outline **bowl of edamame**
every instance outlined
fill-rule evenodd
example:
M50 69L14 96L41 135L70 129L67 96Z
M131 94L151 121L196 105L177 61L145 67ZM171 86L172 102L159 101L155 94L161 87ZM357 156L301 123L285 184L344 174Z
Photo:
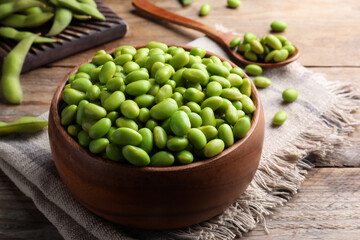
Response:
M49 118L49 138L54 162L62 179L77 200L92 212L110 221L127 226L145 229L174 229L198 223L211 218L222 212L244 192L254 176L260 160L264 136L264 119L262 106L257 90L241 69L229 61L201 48L166 44L153 41L141 46L121 46L109 52L99 50L93 58L75 68L62 80L55 93L51 104Z

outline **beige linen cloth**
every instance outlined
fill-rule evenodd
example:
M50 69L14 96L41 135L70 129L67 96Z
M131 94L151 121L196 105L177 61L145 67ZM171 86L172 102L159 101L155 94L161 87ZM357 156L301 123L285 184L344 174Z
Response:
M252 229L270 213L272 209L285 203L292 195L296 193L305 177L306 171L312 164L305 159L310 155L315 156L317 160L332 161L331 154L336 154L341 146L349 143L345 141L345 137L352 132L356 123L351 114L359 105L359 97L350 86L339 82L335 83L327 81L323 75L314 73L303 67L297 61L284 67L270 70L265 70L263 75L271 79L273 85L265 89L259 90L265 112L266 127L264 147L259 168L251 184L244 194L237 199L225 212L205 222L189 227L172 231L144 231L120 226L109 222L93 214L83 207L74 199L61 180L54 165L49 147L47 129L35 135L10 136L0 139L0 167L25 195L31 198L40 211L51 221L65 239L102 239L106 240L127 239L232 239ZM226 54L217 45L207 38L203 37L191 42L190 46L198 46L228 58ZM283 90L290 87L295 88L299 91L299 97L293 104L283 103L281 95ZM281 127L273 127L271 123L273 115L281 109L288 113L288 120ZM47 119L47 112L41 116Z

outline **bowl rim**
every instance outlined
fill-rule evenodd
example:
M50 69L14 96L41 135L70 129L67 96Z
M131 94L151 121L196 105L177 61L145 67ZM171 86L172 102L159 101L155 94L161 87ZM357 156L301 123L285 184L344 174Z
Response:
M250 130L248 132L244 137L237 141L231 146L222 151L221 153L211 158L206 159L188 164L163 167L146 166L142 167L135 166L128 164L124 164L105 159L98 155L91 153L87 148L83 147L72 137L67 133L65 129L60 123L60 109L62 102L62 93L70 75L74 74L82 64L91 62L92 57L82 62L70 70L61 81L56 89L51 102L50 109L52 109L55 114L49 115L49 122L51 117L53 118L55 126L69 143L75 148L84 154L88 155L95 160L105 164L109 164L115 168L119 168L127 171L148 172L172 172L188 170L186 171L192 171L201 167L206 167L214 163L220 164L223 157L237 148L242 146L250 136L254 133L255 129L259 122L263 111L261 100L258 92L253 82L250 80L252 89L251 94L255 107L255 110L252 118ZM205 57L216 56L222 61L227 61L234 67L239 67L231 61L210 51L206 51ZM181 47L188 51L194 46L190 46L178 44L171 44L165 43L168 47L172 46ZM132 46L137 49L146 47L146 44L127 45ZM105 52L112 54L117 48L113 48ZM246 78L250 79L246 73L244 72Z

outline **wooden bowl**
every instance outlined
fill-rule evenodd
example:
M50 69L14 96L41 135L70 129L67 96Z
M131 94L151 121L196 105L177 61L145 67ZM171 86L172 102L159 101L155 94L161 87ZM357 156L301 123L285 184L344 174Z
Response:
M61 82L54 94L50 108L49 121L49 135L51 150L56 167L62 179L77 200L90 211L110 221L127 226L145 229L171 229L183 227L202 222L221 213L244 192L253 178L258 166L261 155L264 137L264 117L262 105L256 88L252 84L252 98L256 107L253 117L251 128L247 135L217 156L209 159L182 166L160 167L138 167L111 162L91 153L76 142L60 124L60 109L62 102L62 92L69 76L77 71L79 65L72 70ZM192 49L187 46L180 46L187 50ZM207 56L216 55L208 52ZM219 56L220 60L226 60Z

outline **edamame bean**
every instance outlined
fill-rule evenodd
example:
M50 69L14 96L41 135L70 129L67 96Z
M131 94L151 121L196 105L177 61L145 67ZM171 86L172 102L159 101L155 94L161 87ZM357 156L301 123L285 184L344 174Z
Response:
M244 95L248 96L249 98L251 95L251 83L249 79L248 78L244 78L243 81L243 83L240 88L240 92Z
M202 58L205 57L206 53L206 50L202 49L204 48L199 47L195 47L191 49L190 52L191 55L198 56Z
M237 37L233 38L230 42L230 48L234 48L240 44L241 40L241 38L240 37Z
M139 96L145 94L150 90L151 86L150 82L147 80L138 80L138 81L130 83L127 85L125 90L127 94L131 95L132 96Z
M178 107L184 106L183 105L183 96L182 94L178 92L174 92L172 96L172 97L177 103Z
M164 99L171 98L173 94L172 87L170 85L166 84L162 86L157 93L155 97L155 103L158 103L164 100Z
M84 107L84 112L87 117L94 119L99 119L105 117L107 114L106 109L93 103L87 103Z
M88 134L88 133L82 130L83 131L80 131L77 137L78 139L79 144L84 147L88 147L90 143L91 139Z
M141 148L129 145L127 145L123 147L122 151L123 155L127 161L136 166L146 166L150 164L150 158L148 154L142 149Z
M90 152L97 154L100 153L104 152L109 144L109 140L106 138L99 138L97 139L91 140L89 144L89 148Z
M134 100L140 108L151 108L155 103L155 97L151 95L145 94L143 95L137 96Z
M276 32L280 32L284 31L287 27L287 24L283 21L279 21L280 20L276 21L273 21L270 26L271 26L272 31Z
M207 139L204 133L200 129L196 128L191 128L188 132L187 136L190 143L193 145L195 149L203 149L205 146L207 142Z
M144 107L142 109L141 107L138 118L140 121L145 123L146 122L150 119L150 110Z
M183 67L188 64L189 60L189 55L184 52L185 53L179 53L172 57L172 58L169 63L175 70L181 69Z
M158 126L154 127L153 133L155 146L160 149L164 149L166 146L168 139L167 133L165 131L162 127Z
M175 160L175 157L170 153L166 151L159 151L151 156L150 162L150 166L157 167L162 167L174 165L173 164Z
M234 9L239 7L241 5L241 1L239 0L227 0L227 3L230 8L234 8Z
M69 105L62 110L61 115L61 124L65 126L69 125L70 124L75 120L77 112L77 108L79 108L75 105Z
M188 88L185 92L183 96L187 101L200 102L204 99L205 95L203 92L194 88Z
M225 146L224 142L220 139L214 139L210 141L209 141L204 148L204 150L203 151L205 156L209 158L213 157L219 154L224 150Z
M189 142L187 138L183 137L173 137L168 140L166 145L169 150L172 151L179 151L183 150L187 147Z
M125 79L125 83L128 84L129 84L136 81L143 80L147 80L149 79L149 75L148 73L141 70L138 70L134 71L128 74Z
M153 48L159 48L163 50L165 52L169 51L168 50L168 46L166 44L159 42L153 41L151 41L147 43L146 48L152 49Z
M250 120L248 118L244 117L242 118L240 118L236 123L233 128L233 132L234 136L236 139L240 139L244 137L248 132L250 130L251 124Z
M201 110L200 115L202 119L203 125L205 126L207 125L216 126L216 122L214 112L211 107L206 107Z
M245 113L249 114L254 112L255 110L255 106L253 102L248 96L244 95L242 95L240 99L240 101L242 104L242 109Z
M237 122L239 117L238 116L237 109L231 104L232 105L228 105L228 106L225 113L225 118L226 122L230 124L231 125L233 125Z
M265 88L271 86L272 82L271 84L271 80L265 77L259 77L261 76L254 78L253 81L256 87L261 88Z
M129 73L140 69L140 65L139 64L135 62L130 61L126 63L123 66L124 71L127 75Z
M232 88L233 87L239 87L243 84L243 80L242 77L237 74L233 73L230 73L227 79L230 83Z
M86 93L79 91L75 89L69 88L65 88L67 89L64 89L62 94L62 98L68 105L72 105L73 104L78 105L80 101L85 99L86 97Z
M225 78L227 78L230 73L228 69L225 66L214 63L210 63L207 65L207 69L210 74L215 75L221 76Z
M159 68L155 75L155 81L161 85L166 83L170 78L172 74L171 68L165 65L163 65L163 66Z
M122 153L122 147L112 143L110 143L106 148L106 155L108 158L109 159L116 162L124 162L125 160L125 159Z
M242 69L238 67L235 67L231 69L230 72L231 73L237 74L238 75L242 78L245 76L244 71Z
M276 113L273 118L273 124L276 125L281 125L286 121L287 117L287 113L283 111L280 111Z
M196 113L200 113L201 109L200 105L195 102L194 102L190 101L192 102L187 102L186 105L187 106L191 109L191 111Z
M231 127L227 124L221 124L219 128L218 129L218 137L224 142L225 146L226 147L230 147L234 142L234 138L233 133Z
M220 107L222 106L223 102L223 98L218 96L213 96L204 100L201 104L201 108L203 109L207 107L211 108L214 112L215 111ZM223 90L225 90L224 88Z
M240 99L242 95L238 88L232 87L233 88L228 88L222 89L221 97L226 98L231 101L235 101L240 100Z
M114 131L112 135L110 136L110 140L113 144L114 143L121 145L132 145L136 146L140 144L142 142L142 138L141 134L131 128L121 127Z
M208 4L203 4L200 9L199 15L201 16L205 16L208 15L211 9L211 6Z
M152 151L154 143L153 136L153 134L151 130L147 128L141 128L138 132L142 137L142 143L138 146L149 154L150 154L151 150Z
M280 50L282 47L282 45L279 39L273 35L269 34L271 35L267 35L265 39L266 44L270 46L272 48L276 50Z
M92 85L86 92L86 99L90 101L94 101L99 98L100 94L101 91L99 87L95 85Z
M246 73L253 76L257 76L262 74L263 70L261 67L261 66L254 64L250 64L245 67L245 69Z
M208 81L209 77L204 71L196 69L188 68L189 69L185 69L182 74L182 77L188 81L194 83L199 83L201 84Z
M78 90L82 92L88 92L86 91L92 87L92 83L89 79L83 78L77 78L73 80L71 84L71 88Z
M67 131L69 134L71 136L75 138L76 138L78 134L82 129L79 125L75 124L72 124L68 126Z
M108 118L103 118L99 120L95 123L95 124L91 126L88 132L90 138L95 139L100 138L106 135L109 130L110 130L111 126L111 120Z
M201 126L202 124L202 120L199 114L198 114L194 112L187 113L188 116L191 124L191 128L196 128Z
M134 120L122 117L116 119L115 123L118 128L125 127L130 128L136 131L138 130L138 126L136 122Z
M194 159L193 154L189 151L185 150L181 150L183 151L178 152L175 154L175 158L176 160L179 164L184 165L192 163Z
M122 114L126 117L130 119L136 119L134 118L138 117L140 110L137 104L132 100L125 100L125 101L121 103L120 109Z
M187 134L191 127L191 124L188 116L185 112L181 111L175 111L170 118L170 127L172 131L176 136L180 136L181 137Z
M214 76L211 76L209 80L211 81L209 82L214 81L215 81L221 84L222 88L227 88L231 87L231 83L225 78L220 76L212 75Z
M244 56L246 59L254 62L258 61L258 57L255 52L254 52L250 50L246 51L245 50Z
M292 88L287 88L289 89L284 90L282 94L282 97L284 101L289 102L294 102L298 97L298 91L296 89Z
M255 39L251 40L250 43L251 51L252 51L257 54L259 54L259 55L264 53L264 48L260 42L259 40Z
M288 50L284 49L281 49L275 53L273 59L276 62L280 62L286 60L288 58L289 54Z
M78 72L83 72L88 74L89 75L90 75L92 70L96 68L96 65L91 63L85 63L87 64L83 64L78 68Z

